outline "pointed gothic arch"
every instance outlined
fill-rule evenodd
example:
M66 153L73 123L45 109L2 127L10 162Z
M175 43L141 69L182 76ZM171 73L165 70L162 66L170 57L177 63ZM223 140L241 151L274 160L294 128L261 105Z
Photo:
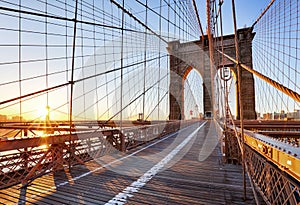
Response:
M168 49L170 56L170 88L169 97L170 109L169 120L180 120L184 119L184 81L191 68L195 68L201 75L203 80L203 109L204 113L213 113L212 96L212 88L211 75L215 76L215 73L211 73L210 66L210 62L208 48L208 39L206 35L204 38L198 41L183 43L176 41L170 42L168 45ZM255 104L255 94L253 74L245 70L242 70L242 80L243 84L241 85L243 102L244 119L256 119ZM242 63L252 68L252 40L255 34L250 28L238 29L238 33L240 52L240 59ZM223 36L224 52L229 55L235 57L234 35ZM225 59L224 66L226 67L232 67L235 73L236 73L235 65L227 59ZM215 58L221 58L217 51L215 53ZM223 65L214 65L218 68L223 66ZM239 111L237 113L237 119L240 116ZM237 104L237 110L239 110L239 104ZM236 97L238 100L238 92Z

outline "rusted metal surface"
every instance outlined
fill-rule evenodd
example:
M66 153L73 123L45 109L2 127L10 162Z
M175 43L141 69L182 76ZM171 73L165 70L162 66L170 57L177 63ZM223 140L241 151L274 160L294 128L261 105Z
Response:
M220 204L255 204L251 189L248 183L247 190L247 200L243 202L242 195L242 171L240 166L225 164L221 162L222 157L219 142L208 151L205 145L209 139L216 137L216 131L212 125L208 123L193 137L193 140L182 149L175 157L179 157L179 160L159 172L139 190L133 193L131 197L124 196L123 201L129 204ZM7 204L78 204L105 204L133 183L137 181L140 176L124 175L114 171L113 166L109 166L104 164L100 164L93 160L81 165L74 166L71 170L66 169L50 173L34 180L28 186L21 188L21 184L0 190L0 202ZM167 149L166 155L173 150L176 146L184 141L190 133L197 129L197 124L181 131L181 135L170 135L158 141L154 141L152 146L146 145L128 152L136 156L149 156L148 161L151 165L143 164L139 164L127 170L129 174L148 166L150 168L165 157L165 155L156 155ZM135 159L134 157L129 157L121 161L116 163L123 170L127 163Z

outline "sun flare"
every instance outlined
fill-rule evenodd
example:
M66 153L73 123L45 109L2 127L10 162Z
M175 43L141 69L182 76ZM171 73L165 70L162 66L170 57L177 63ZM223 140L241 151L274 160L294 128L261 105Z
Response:
M40 108L37 110L37 115L41 118L45 118L50 115L50 107L48 106Z

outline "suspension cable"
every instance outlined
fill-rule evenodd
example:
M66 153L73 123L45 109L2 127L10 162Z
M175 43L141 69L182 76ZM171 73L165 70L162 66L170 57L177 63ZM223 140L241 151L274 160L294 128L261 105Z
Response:
M201 38L202 40L204 38L204 34L201 23L200 18L197 7L195 0L192 0L193 5L195 13L196 13L196 16L200 30L202 35Z
M118 8L122 10L128 15L140 24L145 28L148 30L161 40L165 42L166 43L168 43L168 41L167 41L154 31L148 26L140 20L130 12L120 5L120 4L113 0L110 1L118 7Z
M239 50L239 46L237 32L237 26L235 8L235 2L236 1L232 0L232 11L234 27L234 37L235 43L236 59L236 63L238 74L238 90L239 104L240 116L239 114L240 120L241 132L242 144L243 146L242 147L243 149L241 150L243 166L243 178L244 200L246 200L246 176L245 157L245 142L244 135L243 116L243 108L242 91L241 87L242 79L242 71L240 67Z
M271 0L271 1L260 15L252 25L251 27L253 30L254 27L265 14L275 1L276 0Z
M264 75L257 71L252 69L246 65L241 63L239 63L240 66L246 70L250 72L260 78L274 87L280 91L284 93L298 102L300 102L300 94L288 88L272 79ZM224 56L233 62L237 64L238 64L238 61L228 55L224 53ZM218 50L218 52L222 53L223 52Z

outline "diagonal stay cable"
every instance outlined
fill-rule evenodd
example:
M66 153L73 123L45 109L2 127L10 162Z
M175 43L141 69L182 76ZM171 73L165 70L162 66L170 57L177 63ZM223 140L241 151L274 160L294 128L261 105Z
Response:
M69 82L55 86L42 90L31 93L24 95L14 98L0 102L0 106L1 105L11 102L25 98L35 95L42 93L48 92L49 91L54 90L61 87L67 86L71 84L71 82Z
M68 18L54 15L39 13L28 11L16 9L0 6L0 10L8 11L13 12L30 15L42 17L46 17L48 18L60 20L74 22L75 20L72 18ZM122 28L117 26L110 25L98 23L86 21L78 20L76 20L77 23L79 23L96 26L103 27L107 28L114 29L122 30ZM126 31L138 33L143 33L145 32L135 30L133 29L128 29L124 28L124 31ZM153 32L152 33L158 37L166 43L168 42L164 40L164 39L149 28L147 29ZM139 21L138 18L137 20ZM130 12L129 13L130 15Z
M57 89L58 88L70 85L73 83L75 84L76 83L89 79L103 75L108 74L119 70L122 68L118 68L114 69L100 73L94 75L88 76L84 78L76 80L72 81L74 82L69 82L65 83L55 86L45 89L34 92L24 95L7 100L0 102L0 106L1 105L18 100L32 96L43 93L53 90ZM133 64L125 66L124 67L124 68L140 64L144 63L142 62L138 62ZM152 59L148 59L148 61L155 60L159 58L160 57L156 57ZM167 56L166 54L165 56Z
M268 83L277 89L286 94L298 102L300 102L300 94L288 88L281 84L266 76L257 71L254 70L244 64L240 63L239 63L241 67L258 77L262 79L266 82ZM224 56L230 60L235 63L238 63L235 59L224 53L223 54ZM222 54L222 52L218 50L217 51Z
M164 76L161 79L156 82L151 86L149 87L143 92L135 98L125 106L118 112L111 117L107 120L106 120L104 124L109 122L110 121L115 117L121 112L124 110L138 99L141 97L150 90L156 86L156 83L157 85L160 81L168 76L168 74Z
M127 10L118 3L116 1L112 0L110 1L117 6L117 7L123 11L137 22L142 25L142 26L148 30L157 37L166 43L168 43L168 41L167 41L154 31L148 26L135 16L129 11Z

